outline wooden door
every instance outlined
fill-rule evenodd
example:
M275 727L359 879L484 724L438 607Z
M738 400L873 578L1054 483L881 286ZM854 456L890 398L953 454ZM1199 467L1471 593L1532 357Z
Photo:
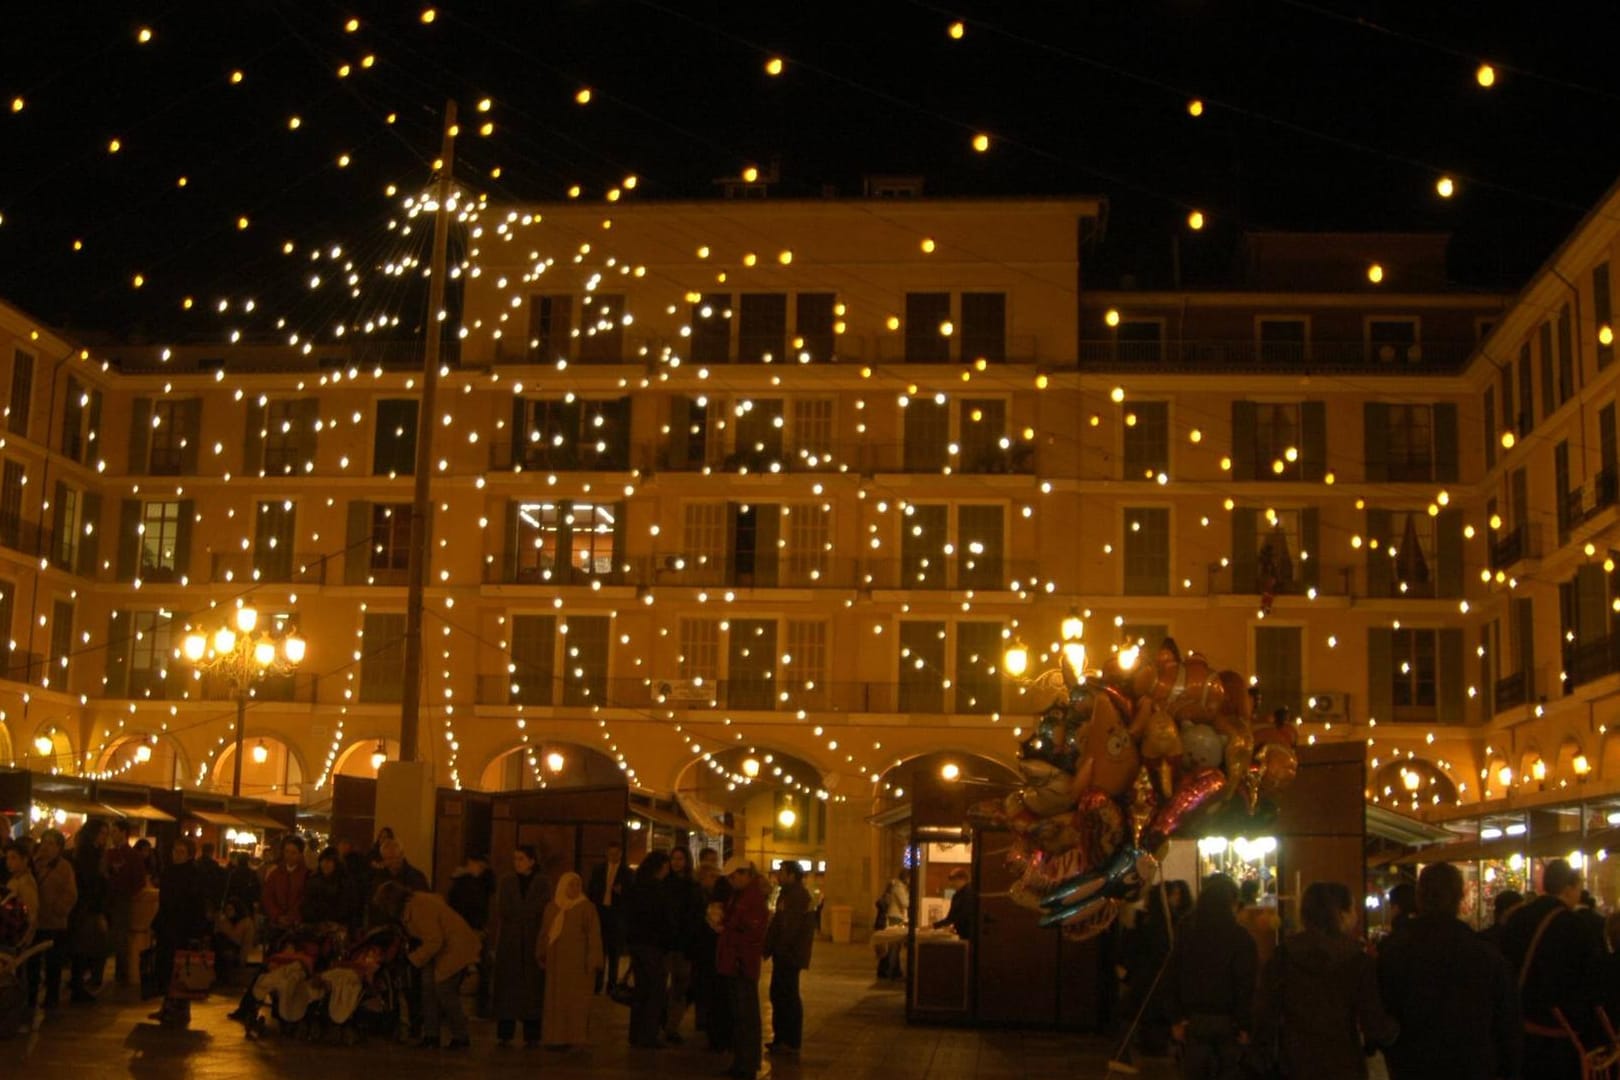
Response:
M1005 867L1012 839L1010 832L985 830L974 837L975 878L980 894L974 964L977 1008L975 1015L980 1024L1049 1025L1058 1020L1057 968L1059 955L1058 930L1039 927L1039 913L1014 903L1006 893L1017 877Z

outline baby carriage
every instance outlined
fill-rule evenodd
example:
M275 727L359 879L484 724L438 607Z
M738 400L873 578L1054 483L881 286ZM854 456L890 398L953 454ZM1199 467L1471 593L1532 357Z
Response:
M8 896L0 905L0 1039L9 1038L29 1021L32 1002L28 1000L27 964L32 958L42 955L52 947L52 941L42 941L25 948L21 944L28 931L29 913L18 897Z
M320 996L311 1010L312 1020L350 1045L366 1035L394 1038L399 1036L406 1013L407 979L404 936L395 927L378 927L351 946L340 958L311 980Z
M252 982L233 1018L243 1022L250 1037L263 1034L268 1025L265 1009L277 1019L281 1033L287 1035L297 1034L311 1002L311 978L343 954L346 947L346 929L336 925L298 927L283 936L275 949L267 954L260 970Z

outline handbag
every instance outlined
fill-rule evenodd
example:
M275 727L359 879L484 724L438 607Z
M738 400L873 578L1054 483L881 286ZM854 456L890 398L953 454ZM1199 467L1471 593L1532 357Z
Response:
M139 952L138 969L141 1000L149 1000L164 996L165 990L157 976L156 955L156 947L149 947Z
M168 996L175 998L198 1000L206 998L214 980L214 952L205 950L176 950Z

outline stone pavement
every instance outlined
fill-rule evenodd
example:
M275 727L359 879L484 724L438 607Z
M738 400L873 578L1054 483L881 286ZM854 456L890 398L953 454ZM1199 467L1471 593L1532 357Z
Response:
M315 1044L271 1034L259 1041L244 1040L242 1027L225 1019L236 995L218 996L194 1006L190 1031L166 1031L145 1019L156 1003L139 1003L129 989L108 986L94 1006L61 1006L34 1035L0 1042L0 1076L43 1080L130 1077L148 1080L255 1080L286 1077L329 1080L370 1072L386 1074L389 1080L439 1080L450 1077L543 1075L556 1078L708 1077L720 1074L730 1059L707 1052L691 1034L688 1012L686 1045L658 1051L632 1050L627 1044L628 1010L599 997L593 1015L594 1046L569 1053L496 1048L492 1023L473 1021L473 1050L461 1054L418 1049L374 1039L352 1046ZM812 969L802 978L806 1007L805 1049L799 1059L775 1059L773 1075L780 1080L833 1076L840 1080L1052 1080L1105 1078L1109 1046L1101 1039L1044 1032L999 1031L906 1025L899 984L875 981L871 953L864 946L837 946L822 942L817 944ZM1172 1075L1167 1063L1155 1063L1141 1075L1161 1079Z

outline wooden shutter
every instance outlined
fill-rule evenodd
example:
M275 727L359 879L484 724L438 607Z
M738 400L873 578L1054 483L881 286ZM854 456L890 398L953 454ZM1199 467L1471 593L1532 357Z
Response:
M139 565L141 538L139 530L141 522L142 502L136 499L121 500L116 562L118 581L129 582L135 578Z
M264 450L265 407L256 396L248 399L246 408L243 449L242 474L251 476L260 474L263 470Z
M782 507L777 504L763 504L755 507L756 536L755 543L755 564L754 583L756 587L773 587L777 585L780 548L778 543L781 527Z
M1436 519L1436 574L1437 596L1445 598L1461 598L1464 593L1464 550L1462 511L1458 509L1447 509L1440 512Z
M296 400L293 407L293 422L298 435L298 444L308 461L314 461L318 452L318 438L317 425L319 418L319 398L307 397ZM301 475L305 461L300 461L297 465Z
M1459 456L1458 409L1454 403L1440 403L1432 406L1435 478L1437 482L1455 483L1459 478Z
M614 517L612 544L613 572L610 579L615 583L625 583L628 561L627 554L626 537L628 510L628 502L609 503Z
M81 435L83 443L78 461L94 464L99 456L98 452L100 447L99 435L101 424L103 397L102 390L92 388L89 392L88 418Z
M60 562L59 557L64 549L64 535L70 527L64 516L68 490L66 483L62 481L56 481L54 488L52 507L52 531L48 549L50 561L69 570L74 569Z
M102 498L99 494L81 493L80 532L76 572L82 576L93 578L98 577L99 565L99 538L101 531L101 514Z
M370 572L370 561L373 543L372 525L373 504L366 500L350 500L347 511L346 545L344 555L344 583L350 585L366 585Z
M1301 460L1301 475L1305 481L1318 481L1324 478L1327 470L1326 411L1325 403L1321 401L1304 401L1300 405L1302 431Z
M1393 719L1393 633L1390 629L1375 627L1368 630L1367 666L1368 672L1368 704L1367 719L1388 723Z
M1300 532L1301 556L1296 563L1302 583L1308 587L1317 587L1320 583L1322 553L1320 549L1320 513L1317 507L1308 507L1300 510Z
M104 695L109 698L128 698L129 671L133 648L133 626L129 610L114 610L109 618L105 652L106 660L106 681Z
M1493 672L1494 651L1490 647L1491 629L1489 625L1479 628L1479 681L1478 694L1481 705L1481 715L1484 720L1488 721L1495 716L1495 679Z
M1534 601L1530 598L1513 598L1513 616L1515 620L1515 643L1517 647L1519 670L1525 675L1526 697L1528 701L1536 701L1534 635Z
M189 499L178 502L179 518L175 551L175 572L177 580L184 581L189 577L191 568L191 543L195 525L195 502Z
M1257 591L1258 509L1239 507L1232 511L1232 550L1231 555L1232 577L1232 591L1236 594L1251 594Z
M1387 404L1367 401L1364 405L1364 445L1365 479L1369 482L1382 482L1388 479L1387 461L1389 430L1389 410Z
M520 555L519 546L519 524L520 500L515 498L507 500L505 517L505 531L503 539L504 569L503 581L510 583L516 582Z
M1370 597L1389 597L1392 593L1393 572L1392 561L1388 553L1392 525L1392 516L1390 511L1370 508L1366 511L1366 534L1364 541L1367 563L1366 595Z
M1256 419L1255 403L1247 401L1233 401L1231 407L1231 457L1232 465L1231 476L1233 480L1244 481L1257 479L1254 434Z
M199 450L201 439L201 415L202 403L200 398L191 398L179 403L177 418L180 428L179 434L183 444L181 448L181 475L192 476L197 475L199 459Z
M670 409L669 432L665 462L667 468L678 471L687 468L691 441L690 432L692 421L692 401L686 395L676 394L670 398Z
M1464 673L1465 653L1464 631L1459 628L1449 628L1438 631L1438 686L1437 690L1438 722L1443 725L1459 725L1464 723L1467 697L1466 677Z
M147 475L149 471L149 456L148 451L151 426L151 399L142 397L132 400L128 447L127 472L132 475Z

